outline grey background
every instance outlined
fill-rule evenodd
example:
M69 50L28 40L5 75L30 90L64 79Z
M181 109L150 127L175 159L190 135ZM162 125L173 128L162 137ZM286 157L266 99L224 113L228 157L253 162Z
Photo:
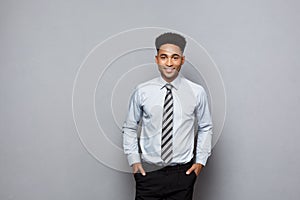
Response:
M136 27L153 26L165 27L183 32L194 38L206 48L218 66L224 81L227 97L227 115L223 132L206 167L197 180L195 195L195 199L209 200L268 199L278 200L287 199L299 199L300 172L299 145L300 136L298 129L300 113L299 74L300 70L299 62L300 42L299 13L300 3L295 0L280 0L176 1L91 1L39 1L35 0L21 1L9 0L0 2L0 64L1 68L0 89L0 128L1 133L0 148L0 199L134 199L134 181L131 175L113 170L101 164L88 153L82 145L77 135L73 121L71 100L73 82L77 71L83 60L93 47L113 34Z

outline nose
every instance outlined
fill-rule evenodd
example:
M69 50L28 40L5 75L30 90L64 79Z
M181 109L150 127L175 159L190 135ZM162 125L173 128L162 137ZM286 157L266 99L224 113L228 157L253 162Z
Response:
M167 67L168 66L172 66L172 62L171 58L168 58L166 62Z

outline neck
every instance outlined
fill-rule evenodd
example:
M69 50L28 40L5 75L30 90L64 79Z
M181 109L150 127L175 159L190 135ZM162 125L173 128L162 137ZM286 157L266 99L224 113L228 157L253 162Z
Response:
M175 80L178 76L178 74L175 76L177 77L169 78L162 76L162 77L166 82L170 83Z

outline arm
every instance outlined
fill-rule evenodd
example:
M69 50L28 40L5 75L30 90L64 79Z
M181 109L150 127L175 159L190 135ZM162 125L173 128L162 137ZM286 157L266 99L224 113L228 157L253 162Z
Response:
M136 90L131 97L129 105L129 109L127 115L125 123L124 122L122 133L123 131L123 144L124 152L127 156L128 161L130 166L132 166L133 170L134 173L139 172L144 173L144 171L141 164L141 160L140 158L138 144L138 133L137 135L138 125L142 115L142 111L139 98L138 90Z
M207 96L204 90L202 90L199 95L198 98L198 103L195 111L196 111L197 122L198 128L197 135L196 154L196 158L195 163L187 172L187 174L190 174L193 170L197 176L200 172L203 166L205 166L208 158L211 154L212 129L212 122L208 104Z

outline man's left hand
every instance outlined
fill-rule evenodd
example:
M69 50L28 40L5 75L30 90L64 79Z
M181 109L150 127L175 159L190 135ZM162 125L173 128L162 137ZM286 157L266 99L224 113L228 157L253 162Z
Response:
M196 175L197 177L200 173L203 166L203 165L199 163L196 163L192 165L190 169L187 170L186 174L188 175L192 173L193 171Z

